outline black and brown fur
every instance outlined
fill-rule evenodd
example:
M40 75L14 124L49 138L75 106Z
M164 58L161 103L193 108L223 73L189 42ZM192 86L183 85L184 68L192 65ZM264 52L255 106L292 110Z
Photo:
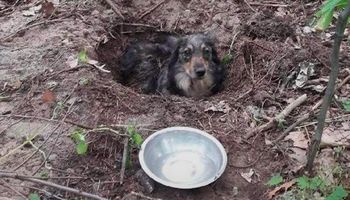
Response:
M165 94L175 94L190 97L200 97L209 96L218 92L222 87L223 82L225 78L225 69L220 63L215 47L213 39L209 36L205 34L195 34L177 38L169 37L165 42L159 43L135 43L130 45L126 50L121 59L121 70L122 83L133 86L138 86L144 93L154 93L159 92Z

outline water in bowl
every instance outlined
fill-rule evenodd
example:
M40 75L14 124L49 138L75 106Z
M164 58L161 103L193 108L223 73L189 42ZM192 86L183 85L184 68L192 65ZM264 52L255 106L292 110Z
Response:
M176 183L183 183L181 184L191 183L191 184L200 182L209 178L218 170L214 162L208 157L198 152L190 151L182 151L174 153L167 154L159 158L162 163L161 175L169 181Z

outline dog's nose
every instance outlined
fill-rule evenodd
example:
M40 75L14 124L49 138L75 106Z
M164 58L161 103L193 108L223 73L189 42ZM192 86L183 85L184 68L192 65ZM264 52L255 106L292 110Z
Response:
M196 69L195 72L198 77L203 77L205 75L206 71L204 68L198 68L200 69Z

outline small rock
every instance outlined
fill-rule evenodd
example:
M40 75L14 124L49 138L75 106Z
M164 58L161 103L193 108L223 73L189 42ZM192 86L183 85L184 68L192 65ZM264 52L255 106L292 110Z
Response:
M95 11L92 11L91 15L94 16L99 16L100 14L101 13L97 10L93 10Z
M229 29L234 29L239 26L240 20L239 21L238 17L234 16L230 16L232 17L229 17L229 19L226 23L225 27Z
M219 118L219 121L223 123L225 123L227 121L226 118L222 117L223 118Z
M58 155L56 154L51 154L48 159L51 163L53 161L56 160Z
M303 31L306 35L307 34L312 32L312 28L308 26L304 26L306 27L303 27Z
M217 22L218 24L222 24L222 17L220 12L219 14L217 14L213 17L213 21Z
M149 194L153 192L155 188L155 184L153 180L149 177L148 176L141 168L136 174L136 177L138 181L143 188L145 192Z

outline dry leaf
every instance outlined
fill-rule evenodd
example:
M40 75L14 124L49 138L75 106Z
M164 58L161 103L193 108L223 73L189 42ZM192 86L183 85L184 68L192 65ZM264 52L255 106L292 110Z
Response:
M281 185L277 187L268 193L268 195L267 195L269 200L273 198L276 194L278 192L282 190L283 188L283 191L286 191L296 183L296 180L294 179Z
M110 73L110 71L105 69L104 70L105 64L101 65L99 65L99 62L95 60L91 59L88 58L87 61L87 63L95 67L103 72Z
M32 7L31 7L27 10L22 11L23 16L25 16L29 17L33 16L39 11L40 11L42 6L40 5Z
M308 145L308 141L305 136L303 132L299 131L294 131L296 132L291 132L286 136L284 140L287 141L287 140L291 140L293 142L293 146L296 147L298 147L302 149L307 149Z
M66 62L67 65L71 68L75 68L78 64L78 58L71 56L70 56Z
M42 99L44 103L52 103L54 102L56 98L53 92L49 90L45 90L43 94L42 95Z
M210 105L207 109L206 107L205 112L211 111L216 112L222 112L226 114L227 113L231 110L231 107L224 101L220 101L219 103L215 105Z
M243 173L243 172L239 174L248 182L251 183L252 181L252 177L254 174L255 173L253 169L250 169L250 171L246 173Z
M323 133L321 141L321 147L328 146L350 146L350 130L342 129L336 129L326 128Z

